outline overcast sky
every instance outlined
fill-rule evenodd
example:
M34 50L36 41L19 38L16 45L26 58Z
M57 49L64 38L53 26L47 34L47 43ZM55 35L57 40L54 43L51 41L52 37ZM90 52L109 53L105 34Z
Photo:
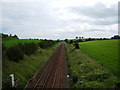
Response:
M101 37L110 37L114 35L118 34L118 1L120 0L2 0L2 5L0 5L0 7L3 10L0 9L0 12L2 12L2 19L0 17L0 26L2 26L2 32L8 34L15 34L19 36L19 38L41 38L46 39L44 38L51 39L64 39L68 38L69 39L77 37L75 36L86 37L96 37L94 38Z

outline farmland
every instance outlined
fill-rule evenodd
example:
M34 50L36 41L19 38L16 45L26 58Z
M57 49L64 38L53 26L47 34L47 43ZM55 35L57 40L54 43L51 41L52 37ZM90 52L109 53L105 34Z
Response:
M10 47L18 44L19 43L25 43L36 42L36 43L40 42L40 40L36 40L24 39L14 39L10 40L3 40L3 42L2 42L5 46L6 47Z
M109 69L115 74L117 74L118 70L118 40L102 40L98 41L94 41L84 42L79 43L80 45L80 49L88 55L98 61L104 66Z

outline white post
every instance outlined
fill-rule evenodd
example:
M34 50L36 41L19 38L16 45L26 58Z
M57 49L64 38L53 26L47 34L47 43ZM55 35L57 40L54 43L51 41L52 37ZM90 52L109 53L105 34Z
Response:
M10 74L12 75L9 75L9 83L10 87L14 87L14 74Z

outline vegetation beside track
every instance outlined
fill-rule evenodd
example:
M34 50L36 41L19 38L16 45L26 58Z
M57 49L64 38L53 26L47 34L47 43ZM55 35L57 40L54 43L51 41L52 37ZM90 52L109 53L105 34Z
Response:
M15 79L19 79L19 83L18 87L20 88L24 88L28 80L34 75L38 68L42 68L45 63L50 57L55 50L58 46L60 44L56 44L55 46L45 49L38 48L40 49L35 53L37 54L33 54L29 56L25 55L24 59L19 61L19 62L16 63L16 62L8 60L9 59L4 59L3 62L3 67L2 65L3 69L2 78L3 88L8 87L7 81L8 79L8 77L10 74L14 74L15 75Z
M117 80L119 79L115 76L114 75L111 71L103 66L100 62L95 60L90 57L80 49L75 49L75 47L74 46L70 44L66 44L68 59L68 64L70 79L70 84L71 88L81 88L79 87L86 88L115 88L119 86L120 85L120 81ZM82 86L79 84L82 83Z

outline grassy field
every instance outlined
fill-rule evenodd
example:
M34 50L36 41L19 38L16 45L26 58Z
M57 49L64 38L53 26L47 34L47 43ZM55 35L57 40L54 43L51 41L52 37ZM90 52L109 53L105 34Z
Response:
M35 54L28 56L25 55L24 59L18 62L18 63L12 61L6 60L8 59L3 60L2 65L3 63L2 70L3 68L2 77L3 88L7 87L7 83L8 77L10 74L14 74L15 75L15 79L19 79L19 83L18 87L20 88L24 88L28 80L34 75L38 68L41 68L50 57L55 50L58 46L58 44L57 44L51 48L44 49L40 49L40 47L37 53L36 51L36 54Z
M119 82L117 77L108 69L103 66L102 65L99 61L97 61L89 56L81 50L79 49L74 49L76 48L72 45L66 44L68 58L67 62L68 62L69 73L70 77L69 79L70 87L73 88L80 88L81 86L80 87L80 82L84 83L82 84L82 88L114 88L118 86L120 82ZM78 78L78 82L77 83L73 82L73 78L76 77Z
M36 43L40 42L40 40L36 40L24 39L15 39L11 40L3 40L3 42L2 42L5 46L6 47L10 47L18 44L19 43L23 43L36 42Z
M91 57L98 61L113 72L113 73L117 75L118 71L118 40L103 40L99 41L91 41L79 43L80 45L80 49Z

